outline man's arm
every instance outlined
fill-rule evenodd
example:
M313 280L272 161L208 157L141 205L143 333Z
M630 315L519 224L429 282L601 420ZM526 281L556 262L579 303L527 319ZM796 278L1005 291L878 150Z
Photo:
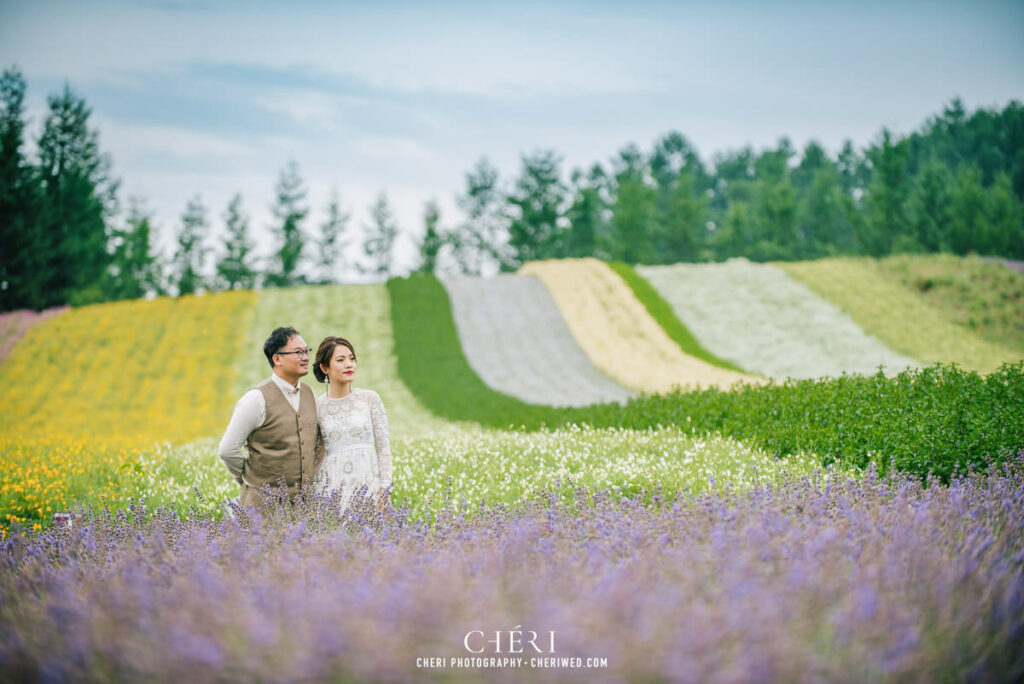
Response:
M251 433L265 421L265 400L261 391L253 389L247 392L236 404L231 420L218 448L218 455L234 478L241 484L243 468L245 457L241 448Z

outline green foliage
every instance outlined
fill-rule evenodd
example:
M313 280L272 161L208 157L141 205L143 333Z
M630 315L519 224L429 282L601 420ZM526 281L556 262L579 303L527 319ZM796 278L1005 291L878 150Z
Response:
M45 283L41 281L39 268L46 256L43 250L45 237L39 229L40 189L33 170L23 152L25 123L24 100L27 84L18 68L6 69L0 79L0 243L3 247L0 257L0 312L25 307L42 308L45 301Z
M320 284L330 284L339 280L339 273L345 269L344 253L350 241L342 239L346 232L351 215L341 210L340 199L336 189L332 191L326 210L326 218L320 225L320 233L317 245L316 263Z
M393 264L392 252L395 240L398 234L398 228L385 192L381 192L377 199L371 206L371 223L366 225L365 238L363 248L364 254L370 259L370 264L361 269L366 273L386 277L390 275Z
M275 262L273 270L266 274L266 283L271 286L286 287L300 283L304 279L299 275L298 270L304 247L302 225L308 214L308 208L304 204L306 196L296 162L291 161L280 174L276 188L276 202L273 208L274 216L279 222L275 229L279 243L279 247L274 257Z
M424 236L419 246L419 253L420 263L416 271L426 273L434 273L437 267L438 257L444 244L444 239L439 230L440 214L440 208L435 200L431 200L426 205L424 211L424 217L425 231Z
M520 427L528 430L572 424L637 429L674 426L696 434L712 432L742 440L782 456L811 452L829 463L860 467L872 462L885 471L890 465L923 476L931 472L946 480L957 468L982 467L988 459L1000 461L1024 448L1024 362L1006 365L986 376L951 365L906 371L890 379L883 374L797 381L761 386L742 386L731 391L712 390L640 397L623 404L603 404L580 408L557 408L529 405L489 389L472 371L462 354L445 289L433 276L421 275L388 281L399 376L426 408L445 418L475 421L491 427Z
M703 360L713 365L741 372L747 372L728 361L719 358L702 347L685 325L679 319L670 306L653 287L628 264L621 262L610 262L609 266L625 281L639 301L643 304L649 313L672 340L676 342L685 353Z
M188 202L186 209L181 218L181 229L177 237L177 250L174 258L178 295L192 294L205 286L203 275L204 263L209 249L203 245L209 231L206 208L200 197L197 195Z
M564 228L559 221L566 192L566 187L561 180L560 159L553 150L540 150L533 154L522 156L522 170L514 191L507 199L511 210L511 219L508 225L510 256L502 265L503 269L513 270L528 261L563 256L562 235Z
M712 431L750 442L780 455L808 452L817 454L825 462L862 467L872 462L884 470L891 466L923 476L932 473L947 481L954 471L968 467L983 468L990 458L1000 462L1024 448L1024 363L1006 364L988 376L940 365L918 370L908 370L891 379L880 373L872 377L846 376L834 379L793 381L761 387L747 387L731 392L708 390L696 393L649 397L631 402L624 411L623 427L633 427L639 424L687 425L694 431Z
M38 221L32 228L39 236L34 248L41 250L41 260L32 278L41 286L44 306L67 303L78 291L94 288L103 277L109 264L106 221L113 212L116 183L109 176L110 161L99 151L98 132L90 126L91 109L66 84L61 94L48 97L49 109L38 145L39 171L43 202Z
M253 246L249 236L249 220L242 208L242 195L236 194L231 200L224 216L227 233L227 239L225 243L225 251L216 266L218 286L224 289L253 289L257 273L250 263Z
M390 279L387 284L391 300L391 313L399 375L404 383L431 412L450 420L470 420L494 427L522 427L535 430L549 422L561 424L564 410L543 406L533 406L491 389L473 372L461 349L447 293L437 278L429 274L418 274L405 278Z

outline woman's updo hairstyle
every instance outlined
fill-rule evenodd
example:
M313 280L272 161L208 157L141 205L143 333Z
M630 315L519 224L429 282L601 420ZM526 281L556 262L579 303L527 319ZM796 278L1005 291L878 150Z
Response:
M323 383L327 381L327 376L322 369L322 365L329 367L334 353L337 346L342 345L346 346L352 353L354 360L356 356L353 345L349 341L344 338L336 336L327 336L320 344L315 357L315 365L313 370L314 376L319 382Z

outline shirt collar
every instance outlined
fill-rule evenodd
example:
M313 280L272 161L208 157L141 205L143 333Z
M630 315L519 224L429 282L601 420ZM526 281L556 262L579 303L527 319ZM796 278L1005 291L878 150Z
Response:
M270 377L286 396L298 394L301 382L294 386L291 385L275 373Z

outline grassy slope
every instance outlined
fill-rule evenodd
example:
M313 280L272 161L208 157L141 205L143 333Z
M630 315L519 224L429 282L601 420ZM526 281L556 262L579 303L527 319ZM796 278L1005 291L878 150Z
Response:
M959 324L971 330L989 342L1016 350L1024 358L1024 273L977 257L964 258L946 254L936 255L901 255L888 257L877 262L880 273L921 295L934 307Z
M730 362L719 358L702 347L698 341L674 313L671 307L651 285L648 281L638 274L631 265L621 262L612 262L608 265L624 280L637 298L672 340L676 342L685 353L723 368L744 372L745 370Z
M834 258L814 261L781 263L776 265L848 313L861 328L895 350L928 364L939 362L954 362L966 368L987 372L996 369L1001 363L1019 358L1019 354L1005 346L994 344L952 321L940 310L928 303L924 298L882 274L875 260L858 258Z

